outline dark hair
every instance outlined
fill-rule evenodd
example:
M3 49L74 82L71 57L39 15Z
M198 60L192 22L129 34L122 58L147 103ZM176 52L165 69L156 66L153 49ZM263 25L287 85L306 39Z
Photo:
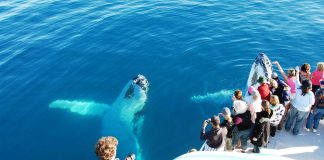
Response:
M215 115L211 117L211 123L216 126L220 124L220 117Z
M300 70L304 72L306 72L310 71L310 64L306 63L305 63L301 66Z
M312 83L307 79L305 80L304 81L303 79L301 88L302 90L302 96L305 96L312 87Z
M321 100L322 97L324 97L324 92L320 92L319 89L316 93L315 98Z
M235 90L234 95L236 99L241 100L242 100L242 91L240 90Z

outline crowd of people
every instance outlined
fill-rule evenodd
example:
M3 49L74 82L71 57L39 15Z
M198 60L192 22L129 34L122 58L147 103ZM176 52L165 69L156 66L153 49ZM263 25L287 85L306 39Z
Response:
M324 62L319 62L315 71L311 73L309 64L305 63L301 67L297 67L288 69L288 74L286 74L277 60L273 63L278 69L283 79L282 81L279 77L278 74L274 72L269 80L265 77L258 77L258 87L249 86L247 92L244 96L241 90L236 90L233 95L233 115L229 107L225 107L220 115L213 115L209 120L204 120L202 129L200 135L200 139L205 141L200 151L230 151L237 150L243 153L248 152L260 153L260 148L267 146L270 138L275 136L277 131L283 128L288 132L292 131L293 135L297 136L303 125L307 132L317 132L320 120L324 114ZM254 146L253 149L247 149L248 142ZM211 129L206 132L206 126L211 123ZM223 122L220 121L220 117L223 117Z
M317 132L320 120L324 114L324 62L319 62L315 71L311 73L309 64L304 64L300 67L293 69L288 69L288 76L284 71L278 61L272 63L276 65L284 80L280 79L277 73L273 73L270 80L267 80L266 77L259 77L258 80L259 85L258 88L249 85L247 92L243 98L242 90L236 90L232 96L233 104L233 115L229 107L225 107L221 113L213 116L209 119L204 121L200 135L200 139L205 141L200 151L233 151L235 148L243 153L248 151L247 148L249 142L254 146L251 152L260 153L260 147L266 147L270 138L275 136L277 131L283 128L288 132L292 129L292 135L297 135L304 124L307 131ZM99 139L95 146L95 152L98 158L102 160L119 160L116 156L118 141L115 137L109 136ZM135 154L130 154L125 157L125 160L135 160ZM211 124L211 129L206 131L207 124ZM188 152L194 152L198 150L192 149ZM221 116L223 120L221 123ZM306 124L304 123L307 118Z

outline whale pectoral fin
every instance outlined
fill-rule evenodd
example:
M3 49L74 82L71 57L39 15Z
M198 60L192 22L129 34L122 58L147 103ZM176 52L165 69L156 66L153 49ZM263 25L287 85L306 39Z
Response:
M101 103L97 103L90 101L85 101L75 100L71 101L67 100L55 100L49 104L49 108L59 108L68 110L71 112L76 113L82 115L102 115L109 106L106 104Z

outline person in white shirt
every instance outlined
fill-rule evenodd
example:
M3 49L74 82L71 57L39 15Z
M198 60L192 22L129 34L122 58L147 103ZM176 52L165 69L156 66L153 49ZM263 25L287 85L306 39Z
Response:
M285 128L286 131L290 131L294 121L296 120L296 122L293 128L293 135L298 135L299 131L309 112L311 108L315 101L314 94L311 90L312 86L310 80L306 79L302 81L301 85L300 82L297 77L296 84L296 94L294 99L292 99L291 103L291 107L288 113L288 118L286 123ZM296 77L300 76L299 75L299 67L296 67L296 72L297 70Z
M261 101L262 103L261 97L258 90L253 87L254 86L249 86L248 89L248 91L246 95L244 100L245 100L248 105L249 109L251 113L251 120L254 124L255 123L256 115L257 113L262 111Z

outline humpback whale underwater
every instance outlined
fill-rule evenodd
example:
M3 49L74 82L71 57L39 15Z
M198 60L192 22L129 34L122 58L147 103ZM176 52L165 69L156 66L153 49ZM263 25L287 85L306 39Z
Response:
M139 116L138 113L143 110L147 97L148 90L149 84L148 80L142 75L138 75L135 77L126 84L122 91L112 105L103 104L90 101L70 100L56 100L49 104L49 108L58 108L68 110L71 112L76 113L82 115L99 116L103 116L102 125L102 136L114 136L118 139L120 146L116 152L122 156L125 156L129 153L135 153L138 160L143 160L142 155L142 150L138 140L141 134L142 126L143 126L144 116Z

